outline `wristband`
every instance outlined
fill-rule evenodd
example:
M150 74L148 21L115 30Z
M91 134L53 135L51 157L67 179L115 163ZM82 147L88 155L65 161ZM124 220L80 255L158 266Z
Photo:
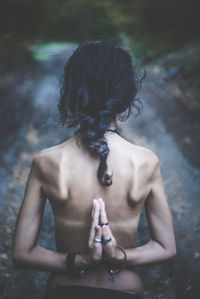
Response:
M75 258L77 253L78 255L78 252L70 252L72 253L68 253L66 259L66 264L67 272L71 277L75 278L82 277L84 275L85 271L84 269L77 269L75 266Z
M124 267L126 263L127 259L127 255L125 249L121 246L117 244L117 247L122 251L124 255L124 259L121 265L120 266L121 271Z

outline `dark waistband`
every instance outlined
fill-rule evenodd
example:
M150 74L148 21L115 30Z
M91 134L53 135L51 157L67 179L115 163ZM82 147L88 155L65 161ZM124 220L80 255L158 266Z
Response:
M66 299L64 298L77 299L81 298L88 299L109 299L113 298L118 299L144 299L145 297L143 292L133 291L123 291L110 289L106 288L102 288L83 286L62 286L58 285L57 287L51 290L45 294L44 299Z

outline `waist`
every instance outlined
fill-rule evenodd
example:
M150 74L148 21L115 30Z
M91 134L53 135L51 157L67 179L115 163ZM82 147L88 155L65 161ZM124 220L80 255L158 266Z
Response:
M46 290L50 291L58 286L58 285L63 286L86 286L99 288L103 288L115 290L120 290L139 291L143 291L143 286L141 281L139 277L135 271L131 269L125 269L115 276L115 280L113 283L109 278L109 274L107 270L106 270L104 266L99 267L91 270L87 272L80 278L72 278L65 274L52 273L49 277L46 286Z
M52 289L51 291L47 291L44 296L44 299L56 299L63 298L68 299L66 298L75 299L83 298L92 299L109 299L113 298L118 299L144 299L145 297L144 292L138 291L129 291L123 290L125 291L102 288L93 287L81 286L64 286L58 285L57 287Z

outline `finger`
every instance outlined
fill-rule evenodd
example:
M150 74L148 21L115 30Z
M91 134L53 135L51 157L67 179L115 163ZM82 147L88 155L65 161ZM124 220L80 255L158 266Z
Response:
M95 226L93 230L91 232L89 240L89 244L91 244L91 242L94 242L94 238L101 239L102 237L101 227L98 225L96 226ZM101 244L100 242L99 244Z
M109 223L108 220L105 208L105 204L102 198L101 198L98 200L100 204L100 222L102 224L100 225ZM110 227L109 225L107 226L106 224L108 232L112 237L112 232ZM106 225L101 226L103 227Z
M108 223L107 215L106 212L105 208L105 204L102 198L99 198L98 203L99 201L100 207L100 222L101 224Z
M95 203L96 199L94 199L92 205L91 219L93 219L95 208Z
M111 235L107 226L103 226L102 229L102 237L104 241L111 239L109 238L113 239L113 236ZM105 244L107 244L106 242Z
M92 222L92 226L95 226L99 224L99 217L100 209L99 202L96 200L94 200L94 212Z
M102 256L102 249L103 251L102 243L101 232L101 228L98 224L96 227L95 225L95 235L93 241L92 239L93 243L92 245L91 243L91 255L93 259L100 260Z
M93 202L92 209L91 218L91 222L93 222L95 215L95 211L96 213L99 209L99 203L97 199L94 199Z
M90 245L91 241L94 237L95 232L94 231L94 227L93 223L94 215L96 207L96 201L98 200L94 199L93 202L92 206L91 221L91 226L89 234L89 243Z
M90 244L93 240L95 235L95 226L98 226L99 218L99 204L96 199L95 201L94 199L93 204L93 214L91 226L89 238L89 242Z
M101 228L98 224L96 227L95 225L95 238L101 238L102 235Z

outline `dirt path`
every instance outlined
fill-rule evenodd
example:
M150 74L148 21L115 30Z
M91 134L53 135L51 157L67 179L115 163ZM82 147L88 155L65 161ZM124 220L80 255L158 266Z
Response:
M199 270L200 258L199 241L200 223L198 215L199 176L200 172L189 159L180 146L179 134L174 134L173 130L168 125L171 116L166 113L167 107L163 109L164 103L160 104L165 94L163 85L159 85L150 68L147 67L148 77L143 87L141 95L144 103L144 113L138 118L131 119L120 127L121 134L124 138L153 150L159 156L165 188L174 219L178 253L175 261L160 265L138 269L150 298L164 298L169 299L190 298L195 299L200 298L199 287ZM30 106L32 110L30 119L22 124L20 129L13 133L12 145L1 151L2 168L0 170L1 185L0 192L0 222L1 230L0 235L1 239L0 246L0 291L1 298L17 299L22 298L36 299L42 298L45 284L48 274L29 270L14 270L10 257L12 236L17 213L22 200L26 181L34 153L44 148L58 144L73 134L58 125L58 115L55 111L58 92L58 77L65 57L65 53L57 53L45 61L41 62L38 71L40 75L29 78L29 87L24 92L31 102ZM54 249L54 243L53 220L50 207L47 202L39 243L46 248ZM148 240L149 234L145 217L143 212L138 233L138 244L142 244ZM192 126L192 119L186 122L184 112L180 105L173 102L174 107L179 115L177 124L184 129L188 125ZM24 78L24 85L28 84ZM170 105L170 101L164 104Z

